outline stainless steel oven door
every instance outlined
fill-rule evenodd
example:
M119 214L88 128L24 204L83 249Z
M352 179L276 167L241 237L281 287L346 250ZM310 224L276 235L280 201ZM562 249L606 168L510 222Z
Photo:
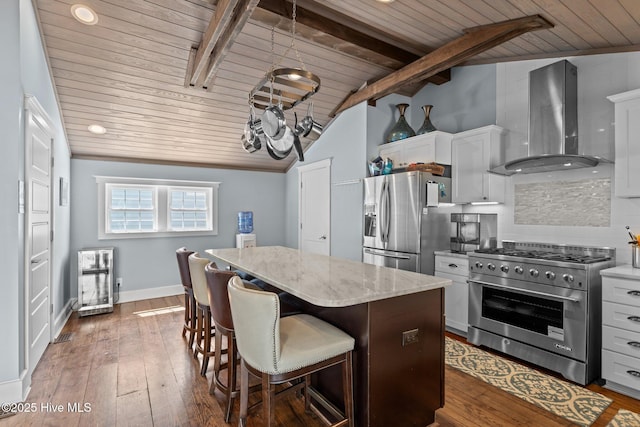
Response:
M587 345L587 293L583 291L532 283L516 280L492 277L492 284L473 277L469 280L469 325L552 352L581 361L586 361Z

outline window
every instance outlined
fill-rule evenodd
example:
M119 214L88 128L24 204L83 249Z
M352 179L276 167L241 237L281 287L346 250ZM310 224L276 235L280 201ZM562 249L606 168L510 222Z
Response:
M215 182L153 180L146 179L111 177L96 177L98 188L99 228L99 239L156 237L217 234L217 196L219 183Z

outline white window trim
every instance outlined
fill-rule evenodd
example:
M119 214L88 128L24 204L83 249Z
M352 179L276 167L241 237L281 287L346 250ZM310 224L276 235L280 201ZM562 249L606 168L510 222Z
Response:
M96 180L98 197L98 240L126 239L154 238L175 237L182 237L212 235L218 235L218 193L220 182L214 182L179 180L136 178L127 177L93 176ZM107 209L105 197L106 195L105 184L131 185L135 186L139 185L152 186L179 187L199 187L211 189L211 221L212 229L204 231L157 231L126 233L106 233L106 219ZM160 221L164 218L165 224L168 219L167 217L169 210L169 202L166 195L158 195L156 202L158 219Z

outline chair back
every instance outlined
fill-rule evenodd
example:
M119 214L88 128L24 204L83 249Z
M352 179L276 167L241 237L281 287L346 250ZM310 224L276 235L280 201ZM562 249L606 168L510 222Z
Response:
M217 269L215 263L209 263L205 269L205 274L207 282L209 299L212 316L216 324L227 330L234 330L234 326L232 318L228 294L228 282L235 274L234 272Z
M278 296L273 293L245 288L241 277L235 276L229 280L228 291L231 311L238 349L241 356L250 366L262 372L269 373L278 372L277 366L280 359L280 309Z
M190 275L189 263L188 258L195 251L191 251L184 247L180 247L176 252L177 259L182 285L187 288L192 288L192 283Z
M205 274L205 266L211 262L209 259L200 257L198 253L196 252L189 256L188 261L189 261L190 275L192 283L194 296L197 302L204 305L209 305L209 299Z

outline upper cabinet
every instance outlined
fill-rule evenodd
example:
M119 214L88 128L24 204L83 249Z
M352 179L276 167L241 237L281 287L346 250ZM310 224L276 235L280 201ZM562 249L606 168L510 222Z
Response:
M640 197L640 145L638 141L640 137L640 88L608 97L609 100L615 103L615 196L620 197Z
M491 202L504 203L505 195L505 177L487 172L493 167L503 163L504 151L504 138L506 131L499 126L492 125L454 134L452 140L452 199L454 203Z
M450 165L452 161L451 154L451 148L452 134L438 131L428 133L414 136L409 138L380 145L378 149L379 156L383 158L390 158L393 162L393 168L405 168L412 163L427 163L434 162L447 165Z

